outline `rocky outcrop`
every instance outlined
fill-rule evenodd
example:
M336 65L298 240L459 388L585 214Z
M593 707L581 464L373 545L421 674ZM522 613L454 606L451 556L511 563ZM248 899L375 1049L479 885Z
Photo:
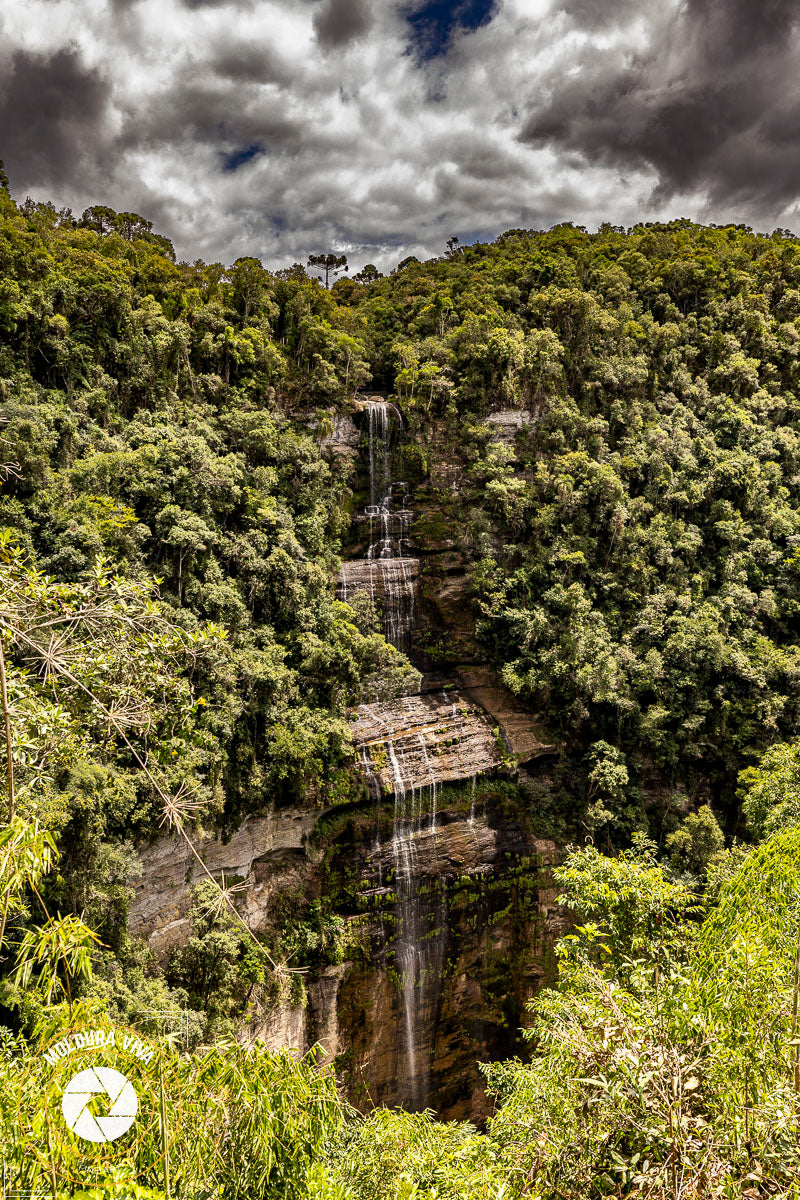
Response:
M426 955L414 983L411 1012L412 1044L403 1035L408 1016L403 987L403 965L391 933L400 901L393 885L391 845L382 844L364 864L365 872L388 881L370 895L376 960L385 959L385 971L356 960L342 978L338 999L339 1023L347 1031L346 1048L337 1063L350 1095L361 1104L380 1103L416 1108L430 1105L445 1118L483 1119L490 1111L476 1063L519 1053L518 1028L528 1022L527 1005L545 979L552 976L551 946L563 927L548 866L557 858L554 844L532 838L518 821L505 819L479 804L473 813L439 811L435 829L427 827L416 833L414 890L401 907L415 904L414 925Z
M360 439L360 432L352 417L347 414L336 414L333 419L333 427L330 433L326 434L320 441L321 450L339 455L353 462L357 457L357 452Z
M450 692L407 696L391 701L363 705L356 709L351 727L357 753L374 795L405 793L439 785L449 781L468 779L494 769L500 761L501 755L497 740L483 710L462 693L454 690Z
M306 1004L277 1004L256 1012L246 1029L248 1040L260 1040L271 1050L289 1049L303 1055L309 1048L309 1014Z
M492 439L512 446L518 433L533 426L536 420L534 414L527 410L517 409L501 409L490 414L486 419L487 424L491 427Z
M393 588L414 586L418 580L420 568L420 559L411 557L381 559L358 559L348 561L342 564L337 579L337 592L342 600L346 600L359 590L367 590L374 599L386 600L387 596Z
M351 560L342 564L337 580L337 595L344 601L351 599L359 591L367 592L382 614L385 637L399 648L406 648L415 623L420 563L416 557L400 557Z
M308 990L309 1028L308 1045L317 1045L319 1049L319 1062L324 1065L332 1063L348 1048L348 1030L341 1031L339 1019L339 991L342 981L353 966L349 961L324 967L309 984Z
M313 831L314 815L293 810L249 819L228 843L207 836L197 842L213 875L241 879L247 886L236 895L240 910L254 930L264 928L281 890L308 897L322 895L340 879L359 882L348 903L364 932L363 952L306 973L306 1002L283 1002L256 1010L241 1035L303 1052L319 1044L321 1061L333 1063L353 1102L433 1107L445 1117L481 1119L489 1111L476 1063L518 1053L517 1029L527 1021L526 1005L553 970L550 946L563 928L549 869L558 854L553 843L533 837L518 816L504 815L488 783L476 785L441 797L435 824L426 819L411 830L415 868L406 896L399 896L391 810L362 808L357 828L334 808L316 813L320 829ZM161 954L189 939L190 882L203 874L180 838L166 837L140 850L143 868L131 914L131 929ZM426 951L412 991L413 1056L409 1055L396 928L403 905ZM333 834L322 834L333 820Z
M509 690L499 683L495 673L488 666L462 667L458 673L461 686L465 694L483 708L495 721L517 762L523 764L537 758L556 754L558 750L546 725L528 710L523 708Z
M255 1007L252 1018L244 1031L249 1039L262 1041L270 1050L289 1049L305 1055L312 1047L317 1047L317 1062L322 1066L332 1064L346 1047L347 1031L340 1032L338 1008L338 996L341 982L352 968L351 961L325 966L308 980L305 1002L279 1002Z
M481 816L449 813L445 811L437 813L437 823L425 823L411 832L418 888L424 880L463 874L480 875L492 868L498 858L498 832L488 824L485 815ZM370 867L379 879L393 882L371 890L368 895L389 895L393 894L394 855L391 839L372 848L368 861Z
M192 838L196 854L183 838L173 834L139 849L142 873L134 882L134 896L129 917L130 933L147 939L152 949L162 956L173 946L183 944L190 934L191 885L207 877L206 872L216 879L242 880L248 885L241 898L241 909L251 928L257 932L264 927L276 892L293 887L306 887L314 871L314 862L305 849L308 836L319 818L319 811L287 809L261 817L249 817L227 843L209 834L196 835Z

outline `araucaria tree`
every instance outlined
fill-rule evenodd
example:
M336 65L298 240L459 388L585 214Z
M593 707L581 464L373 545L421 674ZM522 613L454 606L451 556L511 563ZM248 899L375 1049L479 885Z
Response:
M327 289L331 280L335 278L342 272L346 273L349 269L346 255L338 255L332 252L322 254L310 255L308 259L308 266L321 272L320 278L324 281L325 288Z

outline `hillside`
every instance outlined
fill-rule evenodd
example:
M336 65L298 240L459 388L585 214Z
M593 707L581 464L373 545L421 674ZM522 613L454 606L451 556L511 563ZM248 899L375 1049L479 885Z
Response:
M367 268L326 288L301 265L271 273L256 260L184 264L144 217L95 206L79 218L45 203L16 204L0 186L0 599L13 773L5 847L23 827L52 835L8 890L1 928L18 948L39 929L37 907L84 922L80 955L53 957L50 989L38 990L4 957L0 1021L17 1038L77 1001L155 1036L174 1020L193 1050L236 1036L306 1051L317 1041L353 1106L403 1105L396 1129L380 1107L328 1155L318 1197L523 1195L645 1195L682 1162L698 1182L680 1195L728 1195L757 1169L788 1187L800 1169L791 1136L792 976L798 895L796 834L800 689L800 240L681 221L630 228L515 230L424 263L406 259L386 278ZM443 1138L405 1192L381 1191L373 1148ZM431 1163L445 1148L470 1174L446 1192ZM412 1114L486 1122L504 1100L486 1135ZM762 1091L754 1098L748 1076L761 1050Z

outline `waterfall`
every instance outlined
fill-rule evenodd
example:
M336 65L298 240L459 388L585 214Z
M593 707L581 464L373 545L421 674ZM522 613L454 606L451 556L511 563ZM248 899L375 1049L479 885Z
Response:
M397 985L392 1001L397 1023L382 1035L393 1042L396 1102L416 1111L426 1108L435 1092L433 1070L441 1012L442 988L450 939L447 876L454 866L445 849L452 836L452 814L440 809L439 785L452 781L473 780L467 827L477 842L476 777L497 766L497 742L484 710L456 687L456 680L439 690L363 702L351 713L350 726L364 776L375 804L374 836L368 852L369 893L380 914L373 928L374 961L384 967L384 986ZM415 643L420 560L413 553L409 483L395 477L395 458L404 423L396 407L374 396L362 402L363 454L369 477L362 510L353 518L361 556L342 563L337 586L345 602L364 590L382 614L384 637L421 666ZM385 911L379 907L388 900L392 908Z
M382 492L389 475L390 448L389 407L385 402L371 400L366 402L369 425L369 469L370 507L376 506L378 495Z
M430 826L431 830L435 832L436 824L436 813L437 787L435 775L429 756L425 739L423 734L419 733L417 739L420 745L425 766L429 781L428 785L431 803Z
M440 995L447 936L447 914L446 897L437 878L422 872L419 849L422 841L435 838L436 788L431 769L431 784L417 789L409 781L402 748L399 755L390 742L387 751L393 783L394 802L391 847L398 928L395 943L395 969L398 977L400 1009L399 1034L406 1059L405 1104L416 1110L427 1108L430 1098L430 1078L435 1039L435 1025ZM427 882L429 896L423 897L421 891ZM430 819L425 819L430 807Z
M407 1059L411 1101L416 1107L420 1107L422 1100L417 1049L418 1038L415 1023L415 1002L420 973L420 946L419 907L415 893L415 882L417 874L417 854L413 836L416 800L415 791L411 791L411 800L408 806L404 778L394 748L390 747L389 754L393 776L395 780L392 837L392 855L394 862L394 880L399 922L395 960L399 978L403 1033Z
M406 649L414 624L414 577L409 569L409 561L405 558L399 557L395 559L389 559L382 563L383 570L386 638L399 648Z
M429 1101L431 1064L434 1048L435 1012L439 998L445 943L441 930L446 926L446 908L436 879L431 902L420 864L420 840L436 836L437 779L423 732L417 733L410 744L393 741L394 728L386 728L385 781L374 769L365 745L359 754L371 791L378 801L390 790L393 800L391 851L397 919L393 958L399 986L398 1053L405 1054L406 1080L400 1080L408 1107L422 1109ZM402 418L396 407L377 398L365 401L368 440L369 500L361 518L369 531L364 558L344 563L340 576L340 594L345 601L360 588L382 603L384 635L393 645L408 652L415 623L415 593L420 561L409 555L410 529L409 488L405 480L393 480L392 437L402 426ZM371 855L376 862L379 889L382 885L380 814ZM415 786L420 761L425 764L421 779ZM404 705L413 711L411 698Z
M343 600L351 599L357 590L368 590L373 604L381 602L384 636L393 644L404 651L408 651L415 622L415 593L420 561L408 555L411 512L408 507L408 483L392 479L392 442L394 431L402 429L402 418L396 407L385 401L372 399L365 402L368 440L369 500L359 519L367 523L368 534L365 557L343 564L339 579L339 592Z

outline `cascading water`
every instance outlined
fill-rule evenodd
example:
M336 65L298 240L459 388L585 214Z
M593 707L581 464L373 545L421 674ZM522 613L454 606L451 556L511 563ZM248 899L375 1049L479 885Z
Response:
M416 1110L428 1106L435 1025L446 942L446 907L438 879L421 878L418 845L421 838L436 837L436 778L423 728L409 740L393 739L394 729L385 729L387 765L384 780L374 770L364 747L360 759L377 800L389 791L393 798L391 853L397 931L394 946L394 968L399 981L400 1009L398 1053L405 1055L405 1079L397 1079L406 1105ZM374 603L381 603L386 640L408 652L415 623L415 590L420 562L408 554L411 511L408 507L408 484L392 479L392 439L403 427L399 411L387 402L374 399L365 402L368 435L369 503L362 514L369 530L365 558L344 564L340 577L340 594L345 601L359 589L367 589ZM385 886L380 866L383 849L378 831L373 849L379 892ZM411 712L421 699L408 697L406 703Z
M402 759L390 745L389 756L394 783L394 806L391 844L398 925L395 947L395 966L400 986L401 1034L407 1069L403 1092L407 1107L419 1110L428 1107L435 1021L438 1008L447 935L445 898L438 879L424 878L420 870L418 847L421 840L435 835L435 781L419 789L408 785ZM427 895L420 894L427 883Z
M475 780L497 769L504 757L496 726L456 669L445 677L425 653L425 632L447 628L438 600L459 594L445 585L453 555L431 559L431 604L423 606L419 592L420 560L414 556L409 486L400 479L402 416L388 401L375 397L360 401L364 488L363 506L353 519L357 556L341 564L337 594L356 608L367 595L381 617L386 638L408 656L419 677L419 691L396 696L395 681L410 678L404 671L371 678L368 696L349 713L350 730L363 775L375 804L371 835L357 843L361 869L360 900L369 907L370 965L363 970L354 964L351 989L343 1010L359 1031L356 1086L366 1085L376 1101L415 1110L451 1103L479 1084L471 1069L478 1052L465 1067L457 1046L462 1044L461 1010L472 1011L483 1030L481 962L495 953L495 945L474 944L463 958L465 905L451 906L451 896L461 897L464 875L482 874L499 851L498 837L488 823ZM458 793L441 787L459 782L470 813L458 814Z
M349 600L357 590L367 590L374 604L381 605L385 637L403 651L408 649L415 618L415 591L420 561L408 555L410 511L407 506L408 486L405 482L392 480L392 448L393 426L402 430L402 418L396 407L384 401L370 400L365 403L368 418L369 503L362 514L368 525L368 541L365 558L344 563L340 575L340 593L343 600Z

